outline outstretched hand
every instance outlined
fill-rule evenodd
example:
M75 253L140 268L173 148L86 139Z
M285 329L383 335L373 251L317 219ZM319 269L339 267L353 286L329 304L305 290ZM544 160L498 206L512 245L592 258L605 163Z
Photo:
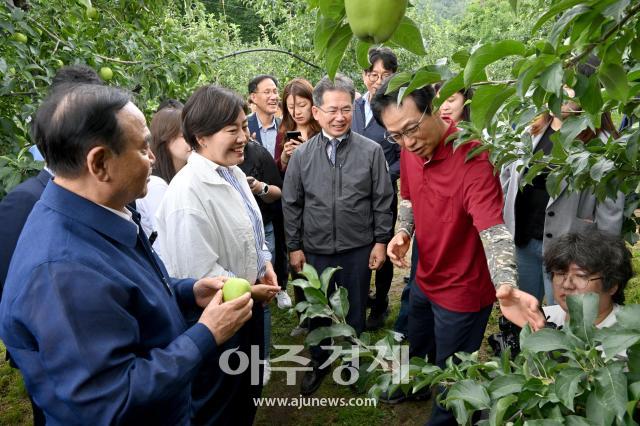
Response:
M510 321L520 327L523 327L528 323L534 331L544 328L546 322L543 314L540 310L537 298L521 290L512 287L508 285L501 285L496 292L502 314Z

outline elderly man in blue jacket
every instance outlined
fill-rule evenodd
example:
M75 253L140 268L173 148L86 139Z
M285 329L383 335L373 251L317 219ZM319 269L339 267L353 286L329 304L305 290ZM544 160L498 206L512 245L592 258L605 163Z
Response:
M79 85L67 90L57 91L43 102L35 118L34 129L42 140L49 166L56 176L47 186L24 226L10 266L0 307L0 335L24 376L26 387L45 414L47 424L187 424L190 416L190 384L202 362L217 362L216 348L234 334L251 316L251 301L249 295L221 304L221 278L175 280L169 277L162 263L153 251L139 223L139 216L124 206L144 194L154 158L149 148L150 134L143 115L122 91L104 86ZM198 322L189 327L185 319L186 313L199 315Z

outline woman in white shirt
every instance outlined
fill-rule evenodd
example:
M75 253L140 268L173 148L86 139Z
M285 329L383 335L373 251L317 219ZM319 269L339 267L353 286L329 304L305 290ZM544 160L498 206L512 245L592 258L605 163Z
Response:
M148 237L157 229L155 215L166 191L168 184L179 170L186 165L187 159L192 150L182 135L181 122L182 105L178 103L174 106L162 108L154 114L150 124L151 140L151 149L156 159L153 168L153 172L147 187L147 195L143 198L136 201L136 207L141 215L141 224ZM158 252L158 242L154 246Z
M247 121L243 108L243 99L233 91L214 85L198 88L185 104L182 116L182 127L185 139L192 149L186 165L175 176L169 185L157 214L158 236L162 250L160 255L172 277L236 276L247 279L252 285L253 300L265 303L271 301L280 289L271 262L271 256L266 245L261 215L244 173L237 165L243 161L247 139L245 132ZM252 424L256 409L251 398L260 396L263 367L249 352L254 348L259 348L259 355L263 359L264 351L262 303L254 303L252 319L219 350L220 356L227 350L244 352L251 361L248 369L239 375L232 375L220 368L226 358L207 360L193 385L194 424ZM237 362L239 356L233 355L228 360Z

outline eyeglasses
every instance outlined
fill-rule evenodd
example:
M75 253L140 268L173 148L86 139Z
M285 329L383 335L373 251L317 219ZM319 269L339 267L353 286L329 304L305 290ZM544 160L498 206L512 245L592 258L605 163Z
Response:
M563 288L568 279L571 285L580 290L586 289L591 281L599 280L603 278L602 276L590 278L588 274L569 274L565 272L552 272L552 282L554 286Z
M272 95L279 96L279 93L277 89L272 89L274 90L266 90L262 92L253 92L255 93L262 94L266 96Z
M349 115L353 112L353 108L351 107L345 107L340 109L332 108L325 110L321 107L317 106L318 109L323 112L330 115L335 116L340 112L343 116L345 116Z
M399 133L392 132L390 133L385 132L384 138L390 143L397 144L406 137L410 137L415 134L420 127L423 120L428 109L425 109L422 114L418 122L414 125L410 127Z
M381 74L381 75L375 72L370 72L366 74L368 78L371 82L375 82L379 80L379 79L383 80L387 78L393 74L389 73L385 73Z

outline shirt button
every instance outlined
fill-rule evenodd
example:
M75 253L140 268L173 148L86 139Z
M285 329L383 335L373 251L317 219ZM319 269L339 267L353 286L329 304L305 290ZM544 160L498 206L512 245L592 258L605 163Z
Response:
M554 236L550 233L546 233L545 235L547 238L551 238Z
M553 211L549 211L548 214L548 216L552 217L556 215L555 214Z

